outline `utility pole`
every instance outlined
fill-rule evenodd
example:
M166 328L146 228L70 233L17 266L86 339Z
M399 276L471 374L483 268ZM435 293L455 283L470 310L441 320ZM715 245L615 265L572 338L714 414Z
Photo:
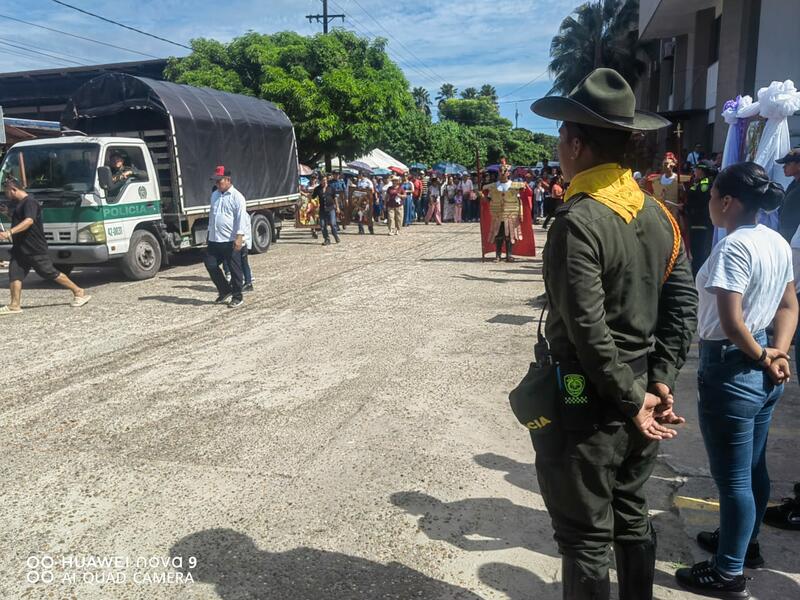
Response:
M323 24L323 33L326 34L329 32L329 23L336 19L340 19L344 21L346 15L342 14L329 15L328 10L328 0L322 0L323 8L323 14L307 15L306 17L310 22L315 21Z
M518 129L518 123L519 117L518 104L515 104L515 128Z

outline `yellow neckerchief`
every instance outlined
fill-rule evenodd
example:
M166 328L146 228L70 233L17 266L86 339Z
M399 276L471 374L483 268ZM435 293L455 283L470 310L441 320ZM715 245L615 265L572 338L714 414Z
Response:
M578 194L586 194L618 214L626 223L630 223L637 215L644 205L644 193L633 178L631 171L613 163L605 163L579 173L572 179L565 197L565 202Z

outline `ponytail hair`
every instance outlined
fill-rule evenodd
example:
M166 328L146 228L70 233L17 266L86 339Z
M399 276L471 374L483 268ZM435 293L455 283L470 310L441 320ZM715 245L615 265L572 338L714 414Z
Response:
M753 162L745 162L732 165L721 171L715 180L714 184L721 196L730 196L736 198L751 212L756 212L760 209L768 212L776 209L781 206L785 194L783 186L776 182L770 181L769 177L763 167Z

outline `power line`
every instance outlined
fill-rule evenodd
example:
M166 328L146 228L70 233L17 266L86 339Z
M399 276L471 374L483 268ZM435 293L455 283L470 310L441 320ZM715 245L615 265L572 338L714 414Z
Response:
M4 55L14 56L25 59L29 61L39 61L40 65L42 63L50 65L52 61L48 59L24 54L18 51L6 48L0 48L0 56Z
M190 50L192 50L191 47L162 37L149 33L133 27L128 26L113 20L85 10L58 0L51 0L55 3L101 20L152 38L180 47Z
M446 79L431 69L412 51L398 39L394 37L390 31L383 25L370 13L366 10L358 0L353 0L357 6L391 38L398 44L405 49L408 54L417 60L421 67L443 82L447 80Z
M510 100L503 101L499 101L498 104L509 104L522 102L533 101L539 99L537 98L528 98L524 99Z
M162 58L157 56L141 52L83 36L60 30L30 22L3 14L0 14L0 18L2 18L38 28L94 43L139 55L155 59Z
M537 81L542 77L548 73L549 67L536 77L530 81L519 87L513 91L501 97L502 98L506 98L513 95ZM516 100L519 101L524 101L522 100Z
M407 59L404 57L399 58L395 57L393 59L400 64L405 66L436 85L438 85L438 81L416 67ZM351 15L347 17L353 25L353 28L360 34L368 39L374 37L367 32L367 28L357 19ZM335 0L331 0L335 6L342 10L342 7ZM387 53L389 52L387 48Z
M26 47L10 43L11 42L0 41L0 44L8 46L22 50L28 52L41 55L59 61L64 61L72 63L79 66L86 66L86 64L75 61L67 58L63 58L55 55L44 52L37 51Z
M51 54L60 58L73 59L82 61L86 64L91 64L95 62L93 59L67 54L63 52L40 46L24 41L10 37L6 40L20 44L25 44L24 49L27 50L31 49L38 50Z

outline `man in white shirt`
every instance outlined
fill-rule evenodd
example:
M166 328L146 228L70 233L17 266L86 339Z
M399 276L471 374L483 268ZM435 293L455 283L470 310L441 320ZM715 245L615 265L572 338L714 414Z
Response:
M468 174L464 174L460 186L462 193L462 199L465 210L465 220L469 222L473 222L478 219L479 215L476 210L476 203L473 199L473 194L474 186L471 178Z
M702 147L699 143L694 147L694 151L689 153L687 157L686 161L690 166L693 170L701 161L702 157Z
M243 302L242 294L243 278L241 250L244 242L247 223L245 198L232 184L231 171L223 166L218 166L212 178L215 182L216 188L211 195L208 230L208 245L205 263L208 272L218 291L218 296L215 302L219 304L228 304L229 308L235 308L241 306ZM230 284L226 279L220 266L225 262L229 265L231 276Z

